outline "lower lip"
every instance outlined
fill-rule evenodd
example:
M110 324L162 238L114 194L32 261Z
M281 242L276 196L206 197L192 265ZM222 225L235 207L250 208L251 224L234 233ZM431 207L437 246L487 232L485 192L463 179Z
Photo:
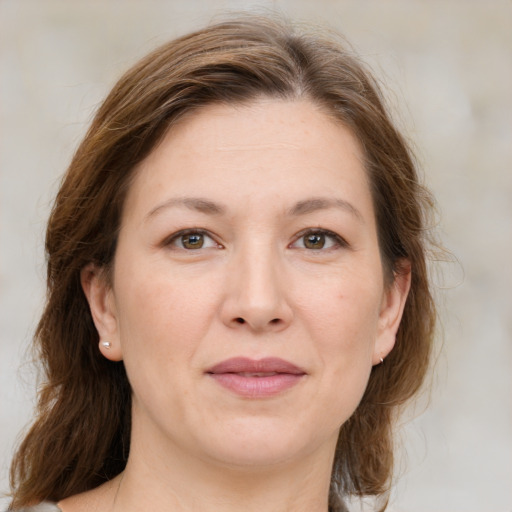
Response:
M275 396L291 388L300 382L304 374L296 374L280 373L271 376L255 377L250 377L244 376L234 373L220 373L218 374L209 374L217 383L240 396L250 398L262 398Z

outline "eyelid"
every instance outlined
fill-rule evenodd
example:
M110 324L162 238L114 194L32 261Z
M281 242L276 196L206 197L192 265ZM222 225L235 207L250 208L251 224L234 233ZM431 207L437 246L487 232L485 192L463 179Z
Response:
M306 228L295 235L294 241L290 245L289 247L293 247L300 239L309 234L321 234L334 240L336 246L325 249L307 249L308 251L315 252L323 252L327 251L331 249L340 248L349 248L350 246L346 240L342 236L337 233L327 229L321 228Z
M288 245L292 248L300 239L309 234L321 234L328 238L330 238L334 241L335 245L331 247L319 249L308 249L308 251L315 252L324 252L331 249L342 248L349 248L350 246L346 240L339 234L330 230L323 228L305 228L295 235L293 242ZM199 234L211 239L215 244L217 248L224 248L222 244L217 241L217 237L209 231L203 228L187 228L176 231L168 237L166 237L162 243L162 246L172 246L177 249L181 249L188 252L195 252L195 251L183 248L178 246L173 243L182 236L190 234ZM195 250L207 249L212 247L205 247Z
M209 231L205 229L201 228L186 228L173 233L173 234L163 240L162 245L165 246L169 246L189 252L193 252L198 251L202 249L208 249L212 247L204 247L197 249L192 250L183 248L178 246L173 243L181 237L185 235L194 234L198 234L211 239L215 244L217 248L223 248L222 244L217 241L215 236Z

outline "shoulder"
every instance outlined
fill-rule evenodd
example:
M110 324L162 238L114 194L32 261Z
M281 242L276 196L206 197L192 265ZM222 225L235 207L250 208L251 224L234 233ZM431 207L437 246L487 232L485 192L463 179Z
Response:
M47 502L43 502L41 503L33 506L27 507L20 509L18 509L14 512L62 512L60 508L54 503Z

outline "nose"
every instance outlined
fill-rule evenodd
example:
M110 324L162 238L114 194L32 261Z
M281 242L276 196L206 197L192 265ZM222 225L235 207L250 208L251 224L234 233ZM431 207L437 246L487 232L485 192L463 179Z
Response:
M227 278L227 293L224 300L221 313L223 322L231 328L240 328L262 333L283 331L290 324L293 314L286 292L287 286L285 274L282 270L278 255L273 254L271 249L262 250L260 246L260 250L253 250L241 251L231 262Z

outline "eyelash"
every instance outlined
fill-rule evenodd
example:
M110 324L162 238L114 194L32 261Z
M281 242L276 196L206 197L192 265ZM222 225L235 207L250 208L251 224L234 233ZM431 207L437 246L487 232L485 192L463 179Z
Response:
M190 228L188 229L180 230L164 241L163 245L167 246L172 245L183 237L187 235L202 235L212 240L216 244L218 248L222 248L222 245L218 243L212 235L206 230L199 228ZM188 249L183 247L175 246L179 249L187 251L193 251L193 249Z
M292 247L300 240L304 240L305 237L313 235L319 235L323 236L327 239L331 239L334 243L331 247L315 249L304 247L300 247L300 249L316 252L321 252L333 249L349 247L349 244L338 234L329 230L318 228L309 228L297 234L295 239L288 247ZM204 229L198 228L190 228L188 229L180 230L164 241L163 245L167 246L174 245L176 241L187 235L201 235L210 239L217 245L217 248L223 248L223 246L215 240L211 233ZM178 248L187 251L192 251L204 248L202 247L195 249L188 249L184 247L175 246Z
M321 235L332 240L334 245L331 247L316 249L309 249L305 247L300 247L303 249L315 252L320 252L340 248L345 248L350 247L346 240L336 233L332 231L321 228L309 228L304 230L297 235L294 242L289 246L292 246L300 240L304 240L305 237L313 235Z

